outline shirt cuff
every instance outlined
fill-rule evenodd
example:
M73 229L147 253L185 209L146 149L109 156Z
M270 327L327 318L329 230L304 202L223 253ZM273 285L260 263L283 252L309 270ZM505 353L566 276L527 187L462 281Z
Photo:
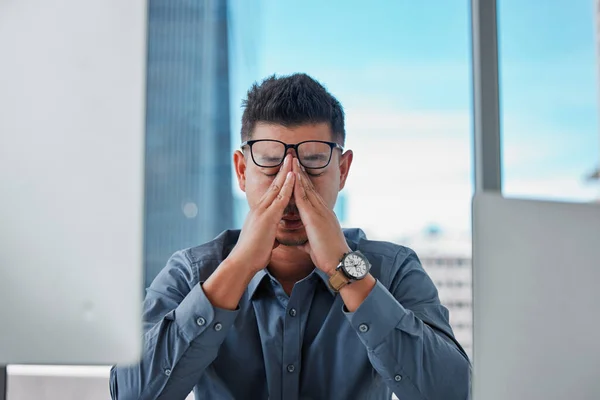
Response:
M386 288L377 280L376 285L355 312L349 312L344 305L343 311L350 323L356 331L360 339L370 351L380 345L408 312Z
M190 342L195 340L201 335L202 343L209 346L218 346L223 342L229 330L233 324L239 312L239 307L235 310L228 310L214 307L206 296L200 282L192 289L175 310L175 321L183 336Z

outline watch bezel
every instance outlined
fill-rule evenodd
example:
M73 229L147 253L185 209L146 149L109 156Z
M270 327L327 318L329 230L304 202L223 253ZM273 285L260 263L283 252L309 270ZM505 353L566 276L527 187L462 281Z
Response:
M353 252L346 253L341 260L340 263L339 269L341 269L346 277L352 281L355 281L363 279L366 277L370 270L371 265L366 256L359 251L351 251ZM366 268L366 272L360 277L356 277L350 274L346 268L345 262L347 258L352 255L357 256L362 259L365 264Z

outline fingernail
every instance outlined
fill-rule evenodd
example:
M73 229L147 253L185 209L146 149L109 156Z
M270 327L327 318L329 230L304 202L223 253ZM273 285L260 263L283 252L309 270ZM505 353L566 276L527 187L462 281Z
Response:
M296 158L295 157L296 164L298 167L302 167L301 166L298 159Z
M289 171L287 174L286 179L286 181L288 181L292 178L293 172Z
M287 166L289 158L287 154L284 158L284 166Z

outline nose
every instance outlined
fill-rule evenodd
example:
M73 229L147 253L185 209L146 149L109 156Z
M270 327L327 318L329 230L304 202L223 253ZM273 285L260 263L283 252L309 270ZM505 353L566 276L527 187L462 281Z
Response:
M297 154L295 150L296 149L290 148L288 148L286 152L286 157L289 154L291 154L292 157L295 157Z

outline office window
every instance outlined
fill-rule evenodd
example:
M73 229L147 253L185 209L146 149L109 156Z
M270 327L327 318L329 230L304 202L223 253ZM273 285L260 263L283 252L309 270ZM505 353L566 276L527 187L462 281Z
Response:
M504 192L507 196L582 202L593 201L600 199L600 187L597 174L600 145L598 131L598 21L598 2L594 0L557 0L544 3L543 7L533 2L498 1L499 50L500 56L501 131L503 144L504 178Z

